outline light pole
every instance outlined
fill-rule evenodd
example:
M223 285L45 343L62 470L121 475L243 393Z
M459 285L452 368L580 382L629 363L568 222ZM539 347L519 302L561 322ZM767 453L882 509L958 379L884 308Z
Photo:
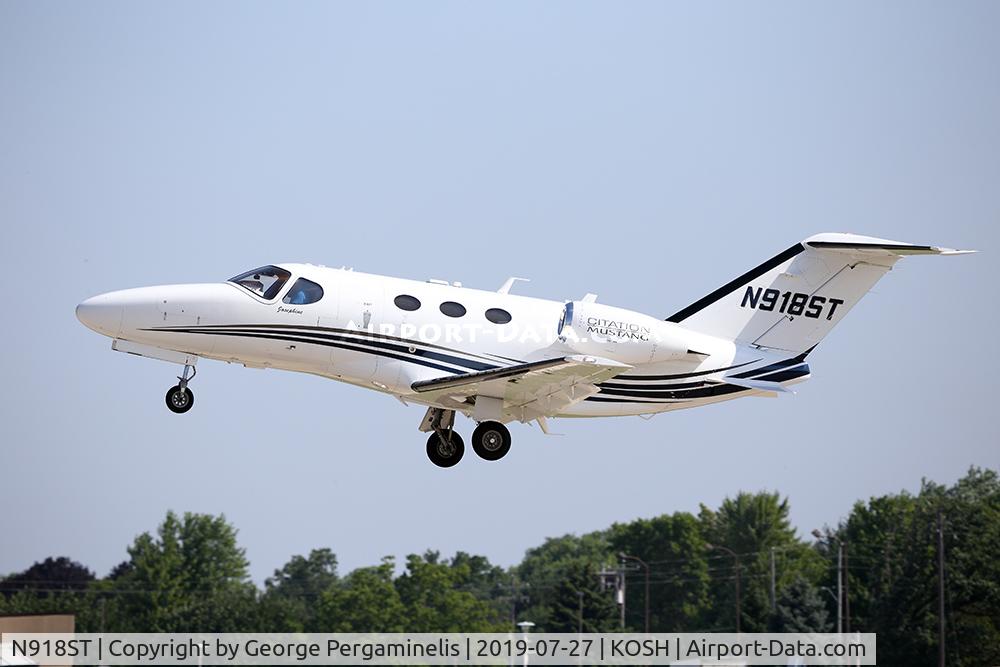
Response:
M770 600L772 613L776 613L776 579L775 556L775 547L771 546L770 549Z
M525 636L525 640L527 639L526 635L528 634L535 625L535 623L530 621L524 621L517 623L517 625ZM523 662L523 666L527 667L528 663L528 651L525 651Z
M735 585L736 603L736 633L741 633L741 612L740 589L740 583L741 573L739 557L734 551L723 546L710 544L706 543L706 548L710 550L714 549L726 552L733 557L735 563L736 579Z
M827 530L825 534L817 529L813 529L812 534L815 538L820 539L826 538L829 541L834 541L838 544L837 577L837 634L843 633L844 607L843 601L845 592L844 587L844 558L845 546L842 540L837 537ZM847 620L848 632L849 630L849 616Z
M631 560L636 562L644 568L645 581L644 586L645 593L644 598L645 605L644 612L644 630L647 635L650 631L650 569L648 564L640 558L636 556L628 555L623 552L619 552L619 558L623 560Z
M836 594L829 586L823 586L819 589L830 595L831 599L835 600L835 604L839 604L839 602Z

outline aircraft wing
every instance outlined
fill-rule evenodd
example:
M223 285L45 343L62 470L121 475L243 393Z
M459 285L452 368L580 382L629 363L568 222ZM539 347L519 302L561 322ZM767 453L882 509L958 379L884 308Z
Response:
M474 396L485 396L503 400L503 417L524 422L556 414L598 392L597 384L627 370L632 366L610 360L589 356L576 355L531 362L495 369L464 374L452 375L416 382L412 386L413 390L428 397L449 399L459 404Z

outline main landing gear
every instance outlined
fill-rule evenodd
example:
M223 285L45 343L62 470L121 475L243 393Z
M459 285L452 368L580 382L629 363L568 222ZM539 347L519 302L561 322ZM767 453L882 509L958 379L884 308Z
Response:
M435 432L431 433L427 441L426 450L428 458L436 465L443 468L451 467L457 464L464 455L465 447L462 437L456 432L449 430L441 433Z
M488 461L495 461L501 459L509 452L511 445L511 436L509 431L502 423L494 421L484 421L477 426L472 435L472 444L474 452L481 458Z
M426 446L427 455L431 462L440 467L447 468L456 465L463 457L465 450L464 442L461 436L453 430L454 420L454 411L437 408L429 408L419 430L431 431ZM501 423L494 421L483 421L475 429L472 436L472 449L481 458L488 461L495 461L501 459L509 452L511 445L510 431Z
M196 374L196 368L191 365L185 365L181 376L178 377L179 384L169 389L165 397L165 401L167 406L172 412L180 414L185 413L193 407L194 401L194 396L192 391L188 387L188 383L193 380Z

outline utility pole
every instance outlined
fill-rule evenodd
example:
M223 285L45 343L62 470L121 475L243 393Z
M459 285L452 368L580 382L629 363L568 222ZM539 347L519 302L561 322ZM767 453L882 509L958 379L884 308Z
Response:
M620 606L620 627L623 631L625 628L626 602L626 574L624 566L621 566L619 573L620 573L617 581L618 585L617 593Z
M942 511L938 508L937 516L938 560L938 579L939 597L938 604L939 626L939 656L938 661L939 667L944 667L946 660L945 629L945 591L944 568L944 544L943 515Z
M775 567L775 547L770 547L770 600L772 613L776 613L776 606Z
M845 633L851 633L851 625L849 585L849 573L848 560L849 554L848 543L844 542L841 546L843 552L844 568L844 606L845 608L844 615Z
M844 596L843 598L844 544L842 541L827 530L825 536L828 541L836 541L838 546L837 557L837 633L841 635L843 628ZM825 535L815 528L811 534L818 539L822 539Z
M736 632L738 635L741 631L741 608L740 585L741 574L740 563L738 555L733 551L724 546L714 545L706 543L706 548L711 549L715 549L723 551L733 557L735 564L735 571L736 575L735 586L736 626Z
M620 609L620 628L625 629L625 571L623 565L616 569L607 569L603 570L598 573L602 584L602 590L606 590L613 585L615 592L615 599Z
M511 623L512 627L517 627L516 615L517 589L516 579L512 574L511 581Z
M623 560L632 560L641 565L644 569L645 578L644 591L644 632L648 634L650 631L650 569L648 564L639 557L630 555L620 552L619 557Z
M842 544L838 541L837 582L838 612L837 633L840 634L843 628L842 615L843 608L842 595L843 585L842 581L843 569L843 551Z
M584 595L583 591L577 591L578 601L578 634L582 634L583 630L583 617L584 599Z

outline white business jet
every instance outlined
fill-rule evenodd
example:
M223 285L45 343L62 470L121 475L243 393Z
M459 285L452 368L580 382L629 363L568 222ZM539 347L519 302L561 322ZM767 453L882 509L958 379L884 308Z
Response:
M157 286L111 292L85 300L76 308L78 318L88 327L113 339L112 349L183 365L178 384L167 391L166 404L174 413L185 413L195 401L189 386L200 358L316 374L395 396L402 402L428 406L419 430L429 433L426 454L439 467L452 467L464 456L464 439L453 429L456 411L479 423L472 435L473 450L484 460L500 460L510 449L511 437L505 423L535 421L548 434L548 417L597 417L651 414L750 396L774 396L811 375L805 357L899 259L909 255L954 255L969 252L840 233L824 233L798 243L665 319L598 303L591 293L577 301L552 301L511 294L514 277L495 292L470 289L438 279L422 282L304 264L282 264L260 267L220 283Z

